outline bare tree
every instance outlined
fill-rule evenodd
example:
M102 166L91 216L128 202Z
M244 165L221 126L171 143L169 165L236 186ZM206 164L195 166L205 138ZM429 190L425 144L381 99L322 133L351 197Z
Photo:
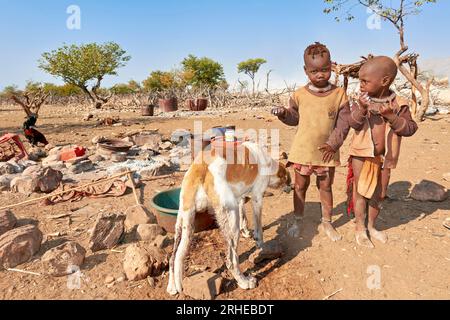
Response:
M22 107L28 117L34 115L38 117L40 109L49 97L50 93L46 92L40 84L29 83L24 91L14 91L9 93L9 98Z
M371 9L373 12L384 20L390 22L398 32L399 36L400 48L395 54L393 58L402 74L412 85L412 89L413 111L415 116L418 121L423 121L424 115L430 104L430 87L433 79L429 79L424 86L418 79L418 71L417 60L419 55L415 53L407 53L409 48L405 40L405 21L408 16L416 15L420 13L423 5L430 3L436 3L436 0L401 0L397 1L398 6L396 8L392 7L392 1L372 0L323 0L328 6L323 12L328 13L337 12L344 9L346 15L345 19L351 21L354 17L351 12L354 7L358 5ZM422 98L420 107L417 106L416 89L420 94ZM339 21L339 16L335 19Z

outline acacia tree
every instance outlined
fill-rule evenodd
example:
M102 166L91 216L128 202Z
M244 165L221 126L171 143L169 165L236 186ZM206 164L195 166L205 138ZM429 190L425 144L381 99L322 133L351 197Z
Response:
M183 78L187 85L191 85L192 87L197 88L205 87L209 90L214 88L224 83L225 81L225 77L223 67L220 63L206 57L199 58L191 54L181 62L182 66Z
M109 42L104 44L93 43L81 45L66 45L50 52L43 53L38 65L41 69L54 76L61 78L65 83L77 86L83 91L90 100L95 108L100 108L111 98L112 94L101 95L100 90L101 83L105 76L110 75L117 75L117 69L124 66L131 58L119 45L113 42Z
M244 73L250 77L252 81L252 89L253 97L255 94L255 77L261 66L268 62L264 59L260 58L255 58L257 59L250 59L242 62L238 64L238 73Z
M355 18L351 10L356 6L362 6L366 8L370 8L373 12L385 21L387 21L398 31L400 44L400 48L395 54L393 58L404 77L412 84L413 90L412 94L413 100L413 112L418 121L423 121L424 115L430 104L430 88L432 79L427 82L426 86L422 85L418 79L418 73L417 60L419 55L415 53L407 53L409 48L405 40L405 21L409 16L418 15L425 4L436 3L436 0L398 0L393 3L393 1L373 0L324 0L327 6L323 11L328 14L345 10L344 19L350 21ZM418 110L414 89L417 89L421 95L422 99L420 108ZM338 21L341 19L337 16L334 18ZM409 65L409 70L405 65Z

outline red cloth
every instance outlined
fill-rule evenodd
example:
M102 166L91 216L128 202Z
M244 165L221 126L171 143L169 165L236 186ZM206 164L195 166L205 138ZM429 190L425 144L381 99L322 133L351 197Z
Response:
M347 186L347 213L350 218L351 218L354 213L354 205L353 192L354 174L352 166L352 157L349 158L348 167L348 173L346 182Z

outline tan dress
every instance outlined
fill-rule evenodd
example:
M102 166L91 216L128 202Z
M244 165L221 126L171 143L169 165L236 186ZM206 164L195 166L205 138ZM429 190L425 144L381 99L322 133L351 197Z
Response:
M295 92L292 99L298 111L299 124L297 132L293 140L289 155L289 161L296 164L314 166L335 167L340 165L339 152L337 152L333 160L329 162L322 162L323 154L317 149L322 145L326 143L336 124L338 111L347 101L346 91L342 88L335 88L329 95L320 97L315 95L308 91L307 87L302 87Z

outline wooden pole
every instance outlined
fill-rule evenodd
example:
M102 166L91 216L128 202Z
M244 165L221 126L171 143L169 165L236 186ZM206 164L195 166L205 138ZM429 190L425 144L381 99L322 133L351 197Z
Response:
M0 210L3 210L12 208L31 203L41 200L43 200L53 196L61 195L66 193L84 188L90 186L99 184L108 181L113 180L126 175L132 175L130 174L134 171L129 171L122 173L102 180L90 183L87 184L82 186L76 187L66 190L40 197L32 199L26 201L11 205L5 206L0 208ZM132 184L134 187L134 182L132 179Z
M132 172L128 172L128 177L131 183L132 188L136 202L137 205L141 205L139 199L136 188L134 182L132 174Z

